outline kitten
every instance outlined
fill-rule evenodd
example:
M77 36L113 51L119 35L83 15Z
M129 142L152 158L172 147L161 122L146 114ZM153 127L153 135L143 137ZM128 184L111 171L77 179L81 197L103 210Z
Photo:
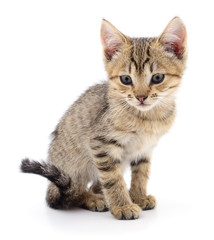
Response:
M48 163L41 163L24 159L21 165L22 172L39 174L50 180L47 192L46 200L50 207L57 209L63 209L75 206L83 207L92 211L105 211L109 209L116 219L137 219L142 210L154 209L156 202L155 198L147 193L147 186L152 152L160 137L168 131L172 124L175 117L175 94L180 84L185 65L187 55L186 46L187 35L185 26L179 17L172 19L158 38L131 38L123 34L107 21L103 19L101 29L101 41L103 46L105 67L108 74L108 82L96 85L88 89L68 110L62 118L53 134L53 139L49 149ZM131 187L128 192L123 176L123 172L127 164L130 164L132 173ZM87 187L89 182L92 182L91 188Z

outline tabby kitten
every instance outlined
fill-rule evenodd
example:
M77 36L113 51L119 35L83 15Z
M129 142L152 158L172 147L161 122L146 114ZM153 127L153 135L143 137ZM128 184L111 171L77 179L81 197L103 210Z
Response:
M172 19L158 38L131 38L123 34L107 21L103 19L101 29L101 41L103 46L105 67L108 74L108 81L91 87L71 106L62 118L53 134L53 139L49 149L48 163L41 163L24 159L20 167L23 172L39 174L50 180L47 192L46 200L50 207L57 209L63 209L75 206L83 207L92 211L105 211L109 209L117 219L137 219L142 210L154 209L156 202L155 198L147 193L147 186L152 152L160 137L169 130L175 117L175 93L180 84L186 61L186 42L187 36L185 26L179 17ZM130 163L132 173L131 188L127 189L123 176L124 168ZM90 181L92 185L88 188Z

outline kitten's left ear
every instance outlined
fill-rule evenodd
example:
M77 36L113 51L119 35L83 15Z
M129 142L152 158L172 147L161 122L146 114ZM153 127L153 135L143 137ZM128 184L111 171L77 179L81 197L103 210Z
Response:
M185 25L179 17L175 17L175 18L171 20L167 26L164 31L161 35L158 40L164 47L167 52L170 52L174 54L178 59L182 59L183 53L185 52L187 39L187 34Z

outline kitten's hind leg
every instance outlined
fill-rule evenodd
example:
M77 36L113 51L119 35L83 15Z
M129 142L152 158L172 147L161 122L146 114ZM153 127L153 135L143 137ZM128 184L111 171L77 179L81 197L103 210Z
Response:
M76 205L83 208L88 210L93 211L103 212L108 211L108 207L104 198L104 195L100 194L95 194L90 191L89 192L85 192L80 196L79 197L78 201Z
M46 199L48 204L51 208L58 209L68 209L72 207L79 207L90 210L91 211L96 211L101 212L108 211L108 208L103 195L101 194L96 194L92 193L92 191L87 192L87 191L82 192L75 190L70 189L66 192L60 192L58 188L52 183L50 183L50 184L47 191Z
M49 207L56 209L68 209L72 207L73 205L73 203L71 195L69 189L66 193L64 192L60 192L59 188L54 185L56 184L50 183L47 190L46 197L47 205L48 203Z
M89 191L96 194L103 194L101 183L98 181L94 183L93 183L90 188Z

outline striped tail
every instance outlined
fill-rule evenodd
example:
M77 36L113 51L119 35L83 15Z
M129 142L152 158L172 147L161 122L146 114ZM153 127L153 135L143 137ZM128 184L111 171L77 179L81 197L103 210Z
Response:
M60 192L64 192L70 188L71 184L71 179L68 174L67 174L58 168L54 165L49 163L42 162L42 163L35 161L31 161L28 159L23 159L20 167L21 171L25 173L32 173L40 175L47 178L48 180L52 182L59 188Z

